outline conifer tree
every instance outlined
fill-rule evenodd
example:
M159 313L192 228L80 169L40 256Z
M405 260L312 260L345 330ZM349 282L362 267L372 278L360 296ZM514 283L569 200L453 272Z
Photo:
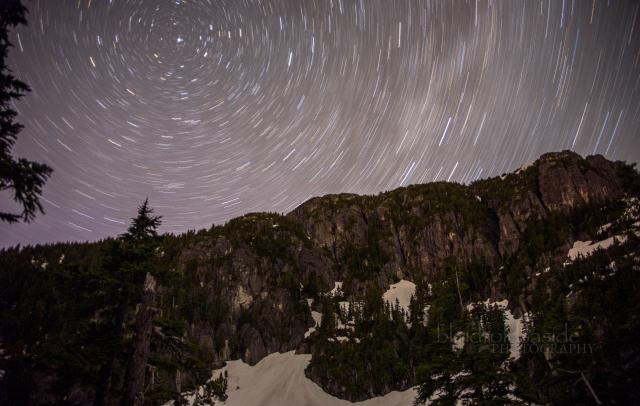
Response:
M147 363L150 351L152 320L155 312L154 301L157 284L154 275L156 270L154 259L155 255L157 230L161 223L161 216L153 216L153 209L149 207L147 198L138 209L137 217L133 218L127 232L121 236L128 257L124 283L127 295L138 294L140 298L139 308L135 325L135 332L125 377L125 383L124 394L121 401L121 405L142 405L144 398L144 381Z
M139 206L137 215L132 221L126 233L121 236L124 240L130 241L132 240L139 241L144 241L157 236L157 229L161 224L161 216L153 216L153 210L148 203L148 199L146 199L141 206Z
M23 126L14 121L17 113L12 107L12 102L19 99L30 90L27 84L14 77L8 66L7 60L8 52L12 45L9 39L9 30L21 24L26 24L25 15L27 11L19 0L1 0L0 5L0 191L11 191L14 200L21 207L21 212L16 213L0 211L0 221L11 223L22 221L28 222L34 219L38 212L43 212L40 197L44 185L53 170L47 165L22 158L17 159L12 156L11 151Z

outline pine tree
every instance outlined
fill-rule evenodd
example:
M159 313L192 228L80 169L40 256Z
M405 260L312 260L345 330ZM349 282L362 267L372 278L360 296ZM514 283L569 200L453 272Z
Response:
M132 240L139 241L144 241L157 236L157 229L161 224L161 216L153 216L153 209L149 207L148 200L146 198L142 205L138 209L138 213L136 217L131 219L132 221L126 233L121 236L124 240L130 241Z
M123 285L125 298L140 296L139 307L135 325L135 332L125 377L125 383L124 394L121 401L121 405L141 405L144 400L144 381L147 363L150 351L150 345L152 326L152 320L155 313L154 302L157 282L154 277L157 270L154 260L155 256L157 229L161 223L161 216L154 216L147 199L138 209L138 213L129 227L127 233L121 236L126 254L126 262Z
M22 221L28 222L34 219L38 212L43 212L40 197L44 185L53 170L47 165L21 158L17 159L12 156L11 151L23 126L14 120L18 112L11 108L12 102L19 99L30 90L27 84L15 78L11 72L6 61L9 49L12 45L9 39L9 29L21 24L26 24L25 15L27 11L19 0L1 0L0 5L0 191L12 190L13 198L22 209L20 213L0 212L0 220L10 223Z

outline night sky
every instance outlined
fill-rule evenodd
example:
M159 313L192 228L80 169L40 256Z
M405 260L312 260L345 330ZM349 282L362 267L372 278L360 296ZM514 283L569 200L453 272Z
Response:
M446 180L464 183L514 170L545 152L570 149L584 155L599 153L611 159L640 162L640 1L573 0L431 1L387 0L37 0L24 2L30 8L29 25L18 28L9 58L15 74L34 89L17 104L18 121L25 125L13 154L49 164L55 171L45 188L43 203L46 213L30 224L0 225L0 245L69 240L93 240L122 233L137 207L147 195L156 212L164 216L162 231L178 232L206 227L252 211L287 212L312 196L341 192L374 194L404 185ZM4 195L0 207L10 207Z

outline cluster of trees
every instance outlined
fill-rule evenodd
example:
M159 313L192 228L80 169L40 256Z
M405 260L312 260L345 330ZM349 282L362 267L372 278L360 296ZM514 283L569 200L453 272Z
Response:
M307 372L327 390L334 395L353 400L359 400L388 393L393 390L404 390L416 384L421 383L417 404L429 400L438 404L449 404L456 399L476 400L517 399L514 395L516 389L515 378L508 366L510 344L505 324L504 311L496 306L480 304L468 308L461 303L462 296L467 304L475 299L479 288L475 286L477 275L484 267L476 263L466 267L456 266L452 260L449 267L435 280L419 282L406 314L398 303L392 305L383 301L381 289L374 283L369 283L362 299L345 301L341 297L325 296L322 303L322 323L316 334L312 335L312 358ZM454 344L461 333L470 338L458 349Z
M43 371L52 370L61 375L58 384L64 391L80 381L91 382L95 388L95 405L113 404L109 397L119 392L122 405L142 404L142 396L151 342L150 337L155 309L156 279L166 279L167 272L157 259L159 217L154 215L146 200L139 208L126 233L119 237L95 245L95 254L86 257L98 260L98 264L88 264L75 261L61 253L50 261L33 257L25 269L17 261L24 256L16 252L14 257L8 250L2 257L7 268L2 275L5 293L2 309L2 330L5 339L11 343L15 352L21 346L25 357L16 357L12 362L25 364L12 366L14 371L28 371L41 367ZM13 375L8 389L29 396L22 380L29 378Z
M477 304L471 310L463 312L455 324L462 330L448 337L436 328L435 338L433 329L428 329L428 334L431 340L429 357L416 370L416 381L420 383L418 395L416 403L421 404L427 401L436 405L450 405L459 400L466 404L514 404L525 403L516 396L516 377L509 367L509 352L510 344L506 327L504 311L495 305ZM457 343L453 349L445 337Z
M373 283L369 283L363 301L352 301L340 305L340 297L324 297L322 305L322 322L316 334L312 336L312 357L308 372L333 395L352 400L359 400L404 388L411 379L409 362L410 342L410 332L401 309L397 306L392 308L382 300L382 291Z
M583 205L568 213L553 213L545 220L531 219L517 251L496 271L481 263L461 264L452 259L428 282L418 281L416 293L411 302L409 315L381 301L382 294L375 280L367 280L365 295L350 291L349 298L327 296L322 298L323 323L312 337L312 359L307 373L327 391L342 398L357 400L419 385L417 403L450 404L457 399L472 404L578 401L588 403L624 399L631 404L638 400L630 389L632 382L640 377L634 340L640 333L640 323L627 315L640 313L640 260L640 240L633 216L616 222L629 206L624 202L611 202L604 205ZM520 348L521 355L517 360L509 359L510 344L503 309L481 303L493 289L501 290L523 316L524 333ZM564 264L567 242L581 235L599 235L602 240L613 234L624 234L626 239L592 255ZM606 223L612 224L604 235L599 227Z
M617 243L605 250L599 250L589 256L578 259L564 266L553 267L541 275L537 287L531 291L531 314L525 326L526 333L523 347L523 360L518 366L524 373L526 365L533 378L529 382L529 390L539 401L590 404L601 402L605 404L615 402L630 404L639 403L638 392L633 390L633 385L640 377L640 363L637 356L637 338L640 334L640 323L634 315L640 311L640 263L638 255L640 251L640 239L635 232L629 232L624 243Z
M200 280L194 278L195 270L176 272L176 251L202 237L192 232L179 237L156 235L160 220L145 201L139 208L126 233L116 238L89 244L59 244L35 247L11 248L0 251L0 327L3 349L11 356L0 362L0 368L8 372L0 384L0 395L7 392L17 404L38 403L53 396L59 399L67 398L70 403L91 400L97 405L130 405L172 399L206 381L214 363L211 351L185 335L188 324L196 322L213 325L228 317L228 307L222 301L212 302L201 295ZM183 377L181 384L174 381L181 372Z

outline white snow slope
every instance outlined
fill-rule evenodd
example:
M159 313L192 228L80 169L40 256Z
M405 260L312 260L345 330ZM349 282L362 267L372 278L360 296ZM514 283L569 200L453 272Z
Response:
M251 406L255 405L272 406L339 406L350 405L373 406L412 406L417 393L416 388L400 392L392 392L382 396L355 403L336 398L325 392L320 387L305 376L304 371L311 359L311 354L295 354L295 350L284 353L272 353L252 367L241 360L228 361L223 368L213 371L211 378L215 379L226 372L228 376L227 401L215 405L238 406ZM511 358L519 358L519 342L523 333L523 318L515 319L508 309L506 300L492 303L487 300L485 304L496 305L505 311L511 344ZM401 307L408 312L410 298L415 292L415 284L402 279L399 283L392 285L383 295L384 300L394 305L397 298ZM311 312L318 327L321 322L321 313ZM341 287L339 281L332 292L334 295ZM310 334L316 329L312 327L306 335ZM172 401L165 405L173 405ZM191 400L190 404L194 403L191 395Z
M411 406L417 392L413 389L401 392L392 392L382 397L378 397L355 403L339 399L328 394L304 375L304 371L311 358L311 354L297 354L291 351L284 353L272 353L253 366L247 364L240 360L228 361L225 367L213 372L212 376L216 378L226 370L228 374L228 399L222 403L215 403L230 406L251 406L255 405L270 406L329 406L348 405L377 406Z

